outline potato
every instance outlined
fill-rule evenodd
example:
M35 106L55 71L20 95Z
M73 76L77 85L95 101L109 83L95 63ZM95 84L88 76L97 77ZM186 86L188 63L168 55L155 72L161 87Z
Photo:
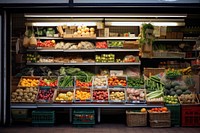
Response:
M37 91L33 91L33 94L37 94L38 92Z
M27 99L27 102L31 102L31 99Z
M23 96L23 92L19 92L19 96Z
M31 86L30 88L30 92L33 92L34 90Z
M21 96L16 97L17 100L21 100L22 99Z
M25 95L24 97L25 99L29 99L28 95Z
M19 94L17 92L13 92L13 95L17 96Z
M36 98L34 97L29 98L32 100L33 100Z
M20 89L20 92L23 92L23 89Z
M30 96L34 95L30 92L29 94L28 92L28 96L32 97Z
M24 99L20 100L23 102L26 102L26 100Z
M33 90L36 91L38 90L37 87L34 87Z
M27 93L22 94L25 96L29 94Z
M20 92L20 89L17 89L16 92Z

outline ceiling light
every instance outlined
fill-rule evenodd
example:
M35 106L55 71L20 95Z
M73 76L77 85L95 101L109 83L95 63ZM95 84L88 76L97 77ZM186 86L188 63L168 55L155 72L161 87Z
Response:
M109 26L140 26L144 23L146 22L106 22L106 25ZM157 26L183 26L186 24L183 22L151 22L152 25Z
M28 23L25 25L30 26L57 26L61 25L74 26L79 26L83 25L86 26L96 26L96 22L35 22L31 23Z

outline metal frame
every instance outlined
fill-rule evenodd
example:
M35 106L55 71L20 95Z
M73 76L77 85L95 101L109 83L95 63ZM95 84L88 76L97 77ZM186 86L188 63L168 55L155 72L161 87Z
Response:
M2 38L1 39L2 35L2 30L0 32L0 51L1 49L0 54L0 124L1 126L2 118L2 110L3 112L2 107L3 109L2 105L3 107L2 103L3 105L2 100L2 88L3 90L2 83L2 76L3 78L2 74L3 76L2 69L2 51L3 53L2 48L2 40L1 42ZM1 13L0 16L0 29L2 29L2 18Z

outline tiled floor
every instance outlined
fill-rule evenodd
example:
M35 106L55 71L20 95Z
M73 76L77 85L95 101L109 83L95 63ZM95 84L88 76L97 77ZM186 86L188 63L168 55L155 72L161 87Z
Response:
M200 128L185 128L181 127L163 128L159 128L141 127L127 127L126 125L122 124L98 124L93 127L85 128L80 128L72 127L71 125L63 126L45 127L39 127L21 126L15 126L4 128L0 128L0 133L200 133Z

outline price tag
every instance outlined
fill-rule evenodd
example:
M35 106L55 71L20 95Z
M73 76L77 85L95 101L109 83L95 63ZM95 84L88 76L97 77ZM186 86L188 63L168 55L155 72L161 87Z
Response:
M104 29L104 23L101 22L97 22L97 29Z

